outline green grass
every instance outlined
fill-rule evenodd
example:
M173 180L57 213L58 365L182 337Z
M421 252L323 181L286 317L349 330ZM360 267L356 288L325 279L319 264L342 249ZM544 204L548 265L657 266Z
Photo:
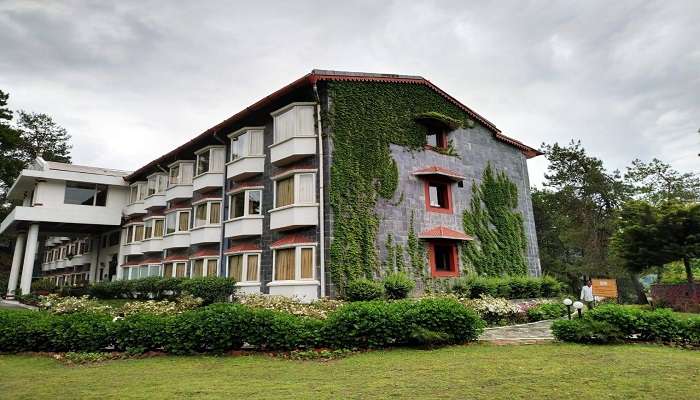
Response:
M513 346L478 345L450 347L431 351L407 349L371 352L329 362L282 360L261 355L232 357L175 357L167 356L136 360L111 361L100 365L67 366L47 357L16 355L0 356L0 397L18 399L96 398L105 399L241 398L246 399L356 399L385 398L436 399L687 399L696 398L700 392L700 352L652 345L594 346L559 344Z

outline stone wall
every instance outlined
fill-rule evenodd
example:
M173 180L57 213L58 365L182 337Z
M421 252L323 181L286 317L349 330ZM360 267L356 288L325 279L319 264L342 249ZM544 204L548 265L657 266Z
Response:
M398 165L399 175L399 185L394 198L388 201L380 199L375 209L381 221L377 238L381 261L386 257L385 245L389 232L393 235L395 243L406 244L411 213L414 214L415 233L439 225L463 232L462 219L463 211L469 207L473 182L479 182L488 162L498 171L504 170L518 188L518 209L523 216L525 234L528 241L527 251L528 271L531 276L541 276L541 270L529 186L526 158L519 150L495 139L492 133L478 124L474 129L458 129L449 134L459 158L438 153L432 150L410 151L403 147L395 145L391 145L391 152ZM466 177L462 183L452 185L453 213L449 214L430 212L426 210L423 181L411 173L416 170L433 165L437 165L457 172Z
M651 290L652 299L656 305L661 305L668 306L677 311L688 312L700 312L700 283L695 283L693 292L691 296L687 282L682 284L662 284L652 285Z

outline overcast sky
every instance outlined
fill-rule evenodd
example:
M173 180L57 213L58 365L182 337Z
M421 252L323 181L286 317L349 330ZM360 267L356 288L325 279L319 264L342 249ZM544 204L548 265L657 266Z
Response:
M10 93L10 108L48 113L73 136L73 163L134 170L314 68L422 75L496 124L502 131L536 148L541 144L581 139L588 152L603 159L608 169L623 168L634 158L659 158L684 171L700 171L700 25L700 1L629 2L625 1L488 2L330 1L285 1L273 2L191 1L37 2L0 0L0 89ZM547 162L540 157L529 162L532 184L542 181Z

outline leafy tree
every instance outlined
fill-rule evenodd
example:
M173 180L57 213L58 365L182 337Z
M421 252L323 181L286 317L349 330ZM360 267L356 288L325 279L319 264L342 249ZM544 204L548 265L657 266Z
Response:
M666 262L682 260L686 271L686 276L689 286L689 291L692 292L694 279L691 264L691 259L700 258L700 203L694 203L692 204L672 204L665 206L661 217L658 223L658 227L660 238L660 247L659 252Z
M660 267L666 262L659 247L663 247L659 226L659 210L648 202L640 201L630 201L623 206L620 212L617 228L611 240L611 250L618 258L620 263L630 274L636 290L639 304L646 303L646 298L639 279L640 275L652 267Z
M66 129L57 124L50 116L44 114L19 111L19 116L16 124L21 136L23 149L20 155L21 160L27 165L40 155L44 160L71 163L70 151L72 146L68 143L71 137L67 132Z
M10 125L13 115L12 111L7 108L7 102L9 95L0 90L0 220L4 218L9 210L5 205L5 194L7 190L12 184L23 167L23 163L17 157L21 150L21 145L22 141L19 132Z
M681 173L662 161L655 158L651 162L646 163L636 158L632 163L632 166L627 168L625 175L625 182L629 185L634 188L637 198L647 201L653 204L660 204L666 202L696 202L700 201L700 178L697 174L691 173Z
M621 271L609 261L609 241L614 229L616 211L623 202L630 197L630 187L624 183L618 171L609 172L605 169L602 161L587 154L580 142L573 141L564 147L557 143L550 145L543 144L542 149L549 162L548 171L545 175L544 190L534 189L532 195L534 213L543 271L569 283L572 289L577 289L583 276L614 276Z

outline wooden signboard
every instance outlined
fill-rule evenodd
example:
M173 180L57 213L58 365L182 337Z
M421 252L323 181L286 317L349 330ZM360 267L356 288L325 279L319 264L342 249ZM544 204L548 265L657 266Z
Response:
M595 279L591 279L592 283L592 291L594 296L609 298L617 298L618 294L617 287L615 279Z

